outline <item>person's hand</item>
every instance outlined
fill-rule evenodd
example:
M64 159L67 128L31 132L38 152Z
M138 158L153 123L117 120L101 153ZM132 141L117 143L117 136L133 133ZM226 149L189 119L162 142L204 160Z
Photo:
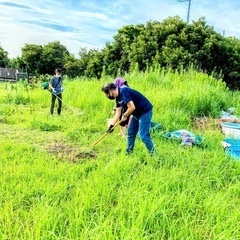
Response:
M52 92L55 93L56 93L56 92L55 88L52 88Z
M63 86L61 89L61 92L65 91L64 90Z
M128 123L128 117L123 115L121 119L121 121L119 125L122 126L126 126Z
M111 133L115 130L113 128L114 126L115 125L110 125L107 131L107 133Z
M119 125L123 127L127 125L128 125L128 119L124 121L121 121Z
M112 109L112 110L111 114L114 115L116 114L116 109Z
M121 122L124 122L128 120L128 117L124 115L122 115L121 120Z

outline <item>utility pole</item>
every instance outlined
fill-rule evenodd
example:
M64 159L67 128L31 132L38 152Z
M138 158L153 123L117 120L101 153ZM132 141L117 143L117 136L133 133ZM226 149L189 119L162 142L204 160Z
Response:
M188 10L187 19L187 23L189 23L190 12L191 4L191 0L177 0L180 2L188 2Z

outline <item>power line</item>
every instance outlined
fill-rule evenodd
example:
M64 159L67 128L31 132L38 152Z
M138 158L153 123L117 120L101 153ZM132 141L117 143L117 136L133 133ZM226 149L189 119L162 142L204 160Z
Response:
M187 23L189 23L190 10L191 6L191 0L177 0L180 2L188 2L188 8L187 19Z
M189 24L190 14L190 9L191 11L191 15L192 19L194 16L197 20L198 19L202 17L204 16L202 15L194 8L195 7L191 5L191 1L193 0L178 0L184 7L185 8L186 8L188 12L187 17L187 21ZM217 31L215 26L214 28L215 30L216 31L220 33L225 37L225 29L218 28L218 29ZM207 20L208 19L205 19L207 24L211 27L211 26L213 27ZM188 1L188 5L187 3Z

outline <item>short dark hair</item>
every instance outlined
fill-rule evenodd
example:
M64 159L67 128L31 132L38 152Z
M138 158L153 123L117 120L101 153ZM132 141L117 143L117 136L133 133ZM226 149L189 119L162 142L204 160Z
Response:
M108 83L104 84L104 86L102 87L102 91L107 94L108 94L110 90L115 90L116 88L115 84L113 83Z
M62 72L60 68L56 68L55 71L56 72L61 73Z

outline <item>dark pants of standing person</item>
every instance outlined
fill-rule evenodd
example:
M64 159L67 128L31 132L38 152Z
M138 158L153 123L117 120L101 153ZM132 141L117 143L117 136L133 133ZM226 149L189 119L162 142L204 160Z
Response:
M52 94L51 106L50 111L51 115L53 115L54 109L56 98L58 98L58 107L57 112L59 116L61 114L62 102L62 93L60 93L56 95Z

